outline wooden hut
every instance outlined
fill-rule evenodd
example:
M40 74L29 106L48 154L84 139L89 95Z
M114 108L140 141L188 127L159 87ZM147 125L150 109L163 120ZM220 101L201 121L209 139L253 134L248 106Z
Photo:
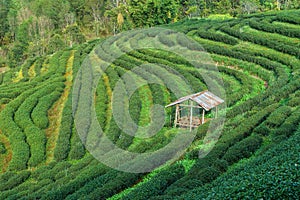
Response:
M174 127L189 128L191 132L191 130L206 122L205 117L205 111L208 111L214 108L216 109L216 113L215 116L217 116L218 112L218 105L219 105L224 102L224 100L210 92L211 91L206 91L208 90L182 97L174 102L164 107L176 106L175 118L174 123Z

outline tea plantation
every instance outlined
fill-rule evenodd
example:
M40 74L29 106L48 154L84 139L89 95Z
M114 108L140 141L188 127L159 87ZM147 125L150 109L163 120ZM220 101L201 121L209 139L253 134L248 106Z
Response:
M109 168L93 157L85 148L77 132L73 117L72 98L73 83L85 58L103 39L95 40L46 56L27 60L23 65L0 74L0 199L148 199L300 199L300 40L300 10L279 12L270 12L225 20L209 19L191 19L164 26L166 28L183 33L191 39L201 44L215 62L222 77L226 93L227 114L225 124L220 138L212 150L204 158L198 159L199 147L209 126L209 122L199 127L193 142L181 158L172 163L168 163L149 173L128 173ZM194 92L201 91L207 88L203 79L188 61L172 53L156 49L139 49L127 53L116 60L105 70L100 78L95 95L95 107L98 120L107 137L120 148L139 153L155 151L168 144L173 138L176 131L168 119L162 129L156 135L146 139L137 139L121 130L114 118L111 107L112 93L117 82L123 79L123 74L137 66L148 63L167 66L177 71L187 80ZM168 88L158 84L148 84L138 89L131 97L129 103L131 117L139 126L146 126L150 121L150 109L155 103L164 106L177 99ZM155 36L157 42L167 46L173 46L173 41ZM147 71L160 81L164 73ZM110 44L118 51L118 43ZM170 108L167 118L175 112ZM176 43L186 45L180 39Z

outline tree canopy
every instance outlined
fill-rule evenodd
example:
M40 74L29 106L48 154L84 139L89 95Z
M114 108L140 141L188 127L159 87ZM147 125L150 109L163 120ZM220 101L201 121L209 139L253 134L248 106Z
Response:
M175 22L184 18L199 17L206 17L212 14L228 14L234 16L241 14L248 14L259 11L288 9L299 8L299 0L166 0L162 1L156 0L114 0L110 1L106 0L26 0L19 1L15 0L2 0L0 3L0 53L1 57L0 64L9 61L8 65L12 67L20 64L27 58L46 54L67 46L71 46L85 41L87 39L109 35L136 28L147 27Z

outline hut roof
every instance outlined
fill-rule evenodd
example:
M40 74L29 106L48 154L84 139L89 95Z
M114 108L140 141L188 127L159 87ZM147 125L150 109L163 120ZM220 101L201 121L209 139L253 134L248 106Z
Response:
M166 106L167 107L169 107L183 102L189 100L191 100L195 102L207 111L208 111L215 107L224 102L224 100L210 92L211 91L205 90L207 91L204 91L186 96L181 98Z

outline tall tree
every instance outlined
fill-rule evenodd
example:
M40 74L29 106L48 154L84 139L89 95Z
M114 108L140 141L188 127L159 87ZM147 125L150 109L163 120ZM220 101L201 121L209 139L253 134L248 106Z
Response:
M10 5L10 1L8 0L3 0L1 1L0 2L0 46L4 44L4 38L6 34L9 30L8 16Z

